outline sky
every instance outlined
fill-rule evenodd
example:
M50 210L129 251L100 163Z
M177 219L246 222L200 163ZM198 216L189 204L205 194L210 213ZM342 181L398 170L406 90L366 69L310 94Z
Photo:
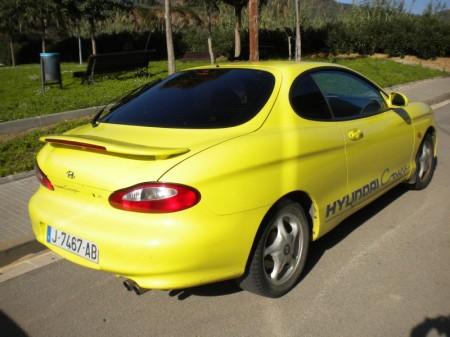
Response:
M430 0L406 0L406 8L408 9L412 7L412 12L417 14L421 14L428 4ZM450 7L450 0L444 0L442 1L445 5L446 3L446 8L449 9ZM337 0L337 2L346 3L352 3L352 0Z

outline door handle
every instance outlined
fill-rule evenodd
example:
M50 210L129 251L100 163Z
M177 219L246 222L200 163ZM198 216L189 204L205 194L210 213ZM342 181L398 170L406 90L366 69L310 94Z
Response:
M361 130L357 129L353 129L348 132L348 138L353 141L359 140L363 138L364 134Z

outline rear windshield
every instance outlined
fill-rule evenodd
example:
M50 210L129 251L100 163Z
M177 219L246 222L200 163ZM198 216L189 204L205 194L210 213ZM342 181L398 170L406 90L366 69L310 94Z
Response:
M182 72L175 74L161 82L144 90L130 100L125 100L104 117L101 122L130 125L173 128L219 128L236 126L249 120L257 114L265 104L273 91L275 80L273 75L264 71L245 69L203 69Z

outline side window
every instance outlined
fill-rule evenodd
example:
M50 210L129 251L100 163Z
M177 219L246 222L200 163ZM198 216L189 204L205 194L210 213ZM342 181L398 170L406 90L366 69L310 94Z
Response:
M329 108L322 94L314 81L309 74L301 76L295 80L291 88L290 95L290 102L292 107L297 114L307 119L320 120L331 120L332 118Z
M310 75L327 99L335 118L353 118L376 114L385 109L385 103L378 89L363 79L357 76L347 72L336 70L323 70Z

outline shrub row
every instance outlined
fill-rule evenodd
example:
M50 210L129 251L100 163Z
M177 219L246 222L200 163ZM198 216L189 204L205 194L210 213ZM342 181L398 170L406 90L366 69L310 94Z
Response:
M323 52L332 54L353 53L368 55L375 53L386 53L392 56L415 55L422 58L432 58L442 56L450 56L450 23L439 19L434 15L427 15L417 16L405 13L397 13L399 15L349 16L316 27L302 27L302 54L307 54ZM118 33L102 34L97 37L98 53L143 49L149 36L149 32L122 32ZM203 27L191 27L175 34L174 38L175 50L177 57L181 57L185 52L207 52L207 33ZM262 58L288 58L288 36L284 30L260 30L260 54ZM16 47L17 53L16 57L19 63L38 63L40 48L40 41L38 36L28 35L21 38ZM234 34L232 30L219 25L213 29L213 45L216 56L232 57L234 53ZM63 61L76 61L78 56L78 45L75 38L66 38L61 40L54 40L49 42L49 51L60 51ZM149 48L153 50L152 59L162 59L166 57L165 35L163 31L155 31L150 34ZM247 32L242 31L242 58L246 59L248 49ZM90 53L90 43L89 39L82 39L84 61ZM0 62L10 59L6 48L0 51ZM292 48L294 48L294 36L292 36Z

